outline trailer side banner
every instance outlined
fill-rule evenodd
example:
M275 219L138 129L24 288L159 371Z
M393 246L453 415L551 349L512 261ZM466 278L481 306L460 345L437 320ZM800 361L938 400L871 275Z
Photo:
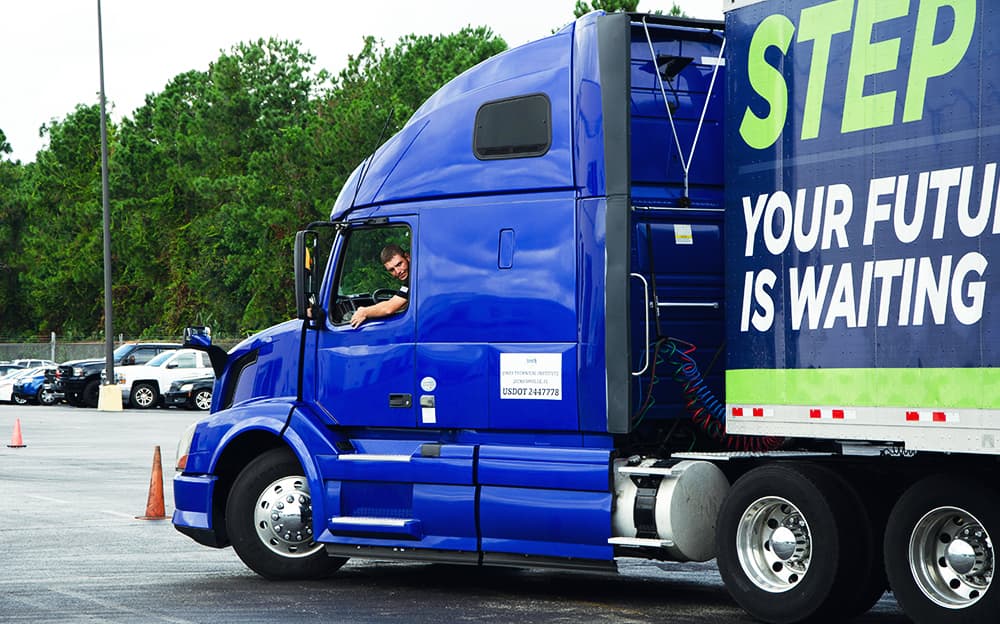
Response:
M836 0L823 2L757 2L727 13L726 233L728 290L727 311L728 360L727 397L729 404L923 406L993 409L1000 404L1000 276L1000 203L997 162L1000 151L1000 94L995 71L1000 50L997 8L982 0Z

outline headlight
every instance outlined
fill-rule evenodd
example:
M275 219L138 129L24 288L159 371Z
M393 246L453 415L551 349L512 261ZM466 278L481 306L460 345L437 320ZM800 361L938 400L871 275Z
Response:
M179 390L182 392L188 393L192 391L195 384L191 383L187 383L180 386Z
M176 453L175 470L181 472L185 469L194 433L198 424L197 421L189 426L183 433L178 442Z
M126 380L124 374L116 372L115 375L115 383L119 385L121 385L125 384Z

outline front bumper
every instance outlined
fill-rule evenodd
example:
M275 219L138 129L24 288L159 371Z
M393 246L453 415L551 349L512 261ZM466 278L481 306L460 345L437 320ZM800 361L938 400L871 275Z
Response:
M163 395L164 406L188 406L191 398L187 392L168 392Z
M171 520L177 530L191 537L200 544L216 547L226 546L228 542L223 527L214 527L212 504L217 477L210 475L194 475L181 473L174 477L173 484L175 509Z

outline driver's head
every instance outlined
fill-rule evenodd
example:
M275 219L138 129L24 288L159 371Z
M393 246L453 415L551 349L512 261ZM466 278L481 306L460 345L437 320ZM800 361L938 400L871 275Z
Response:
M386 270L399 280L404 281L408 278L410 257L400 246L394 244L390 244L383 248L380 254L380 258Z

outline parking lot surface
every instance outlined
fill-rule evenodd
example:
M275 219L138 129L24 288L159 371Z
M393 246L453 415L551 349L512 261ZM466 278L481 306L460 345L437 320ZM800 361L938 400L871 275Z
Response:
M660 564L622 559L619 574L587 574L351 560L335 577L324 581L271 583L246 570L231 549L207 549L175 531L168 520L137 520L145 513L156 445L161 448L166 514L173 510L171 481L176 442L185 428L204 413L174 409L103 412L85 408L0 405L0 496L5 514L0 527L0 621L5 622L304 622L382 623L463 622L750 623L751 619L728 598L713 564ZM855 621L894 624L908 621L887 594L872 612ZM17 421L26 447L8 448Z

